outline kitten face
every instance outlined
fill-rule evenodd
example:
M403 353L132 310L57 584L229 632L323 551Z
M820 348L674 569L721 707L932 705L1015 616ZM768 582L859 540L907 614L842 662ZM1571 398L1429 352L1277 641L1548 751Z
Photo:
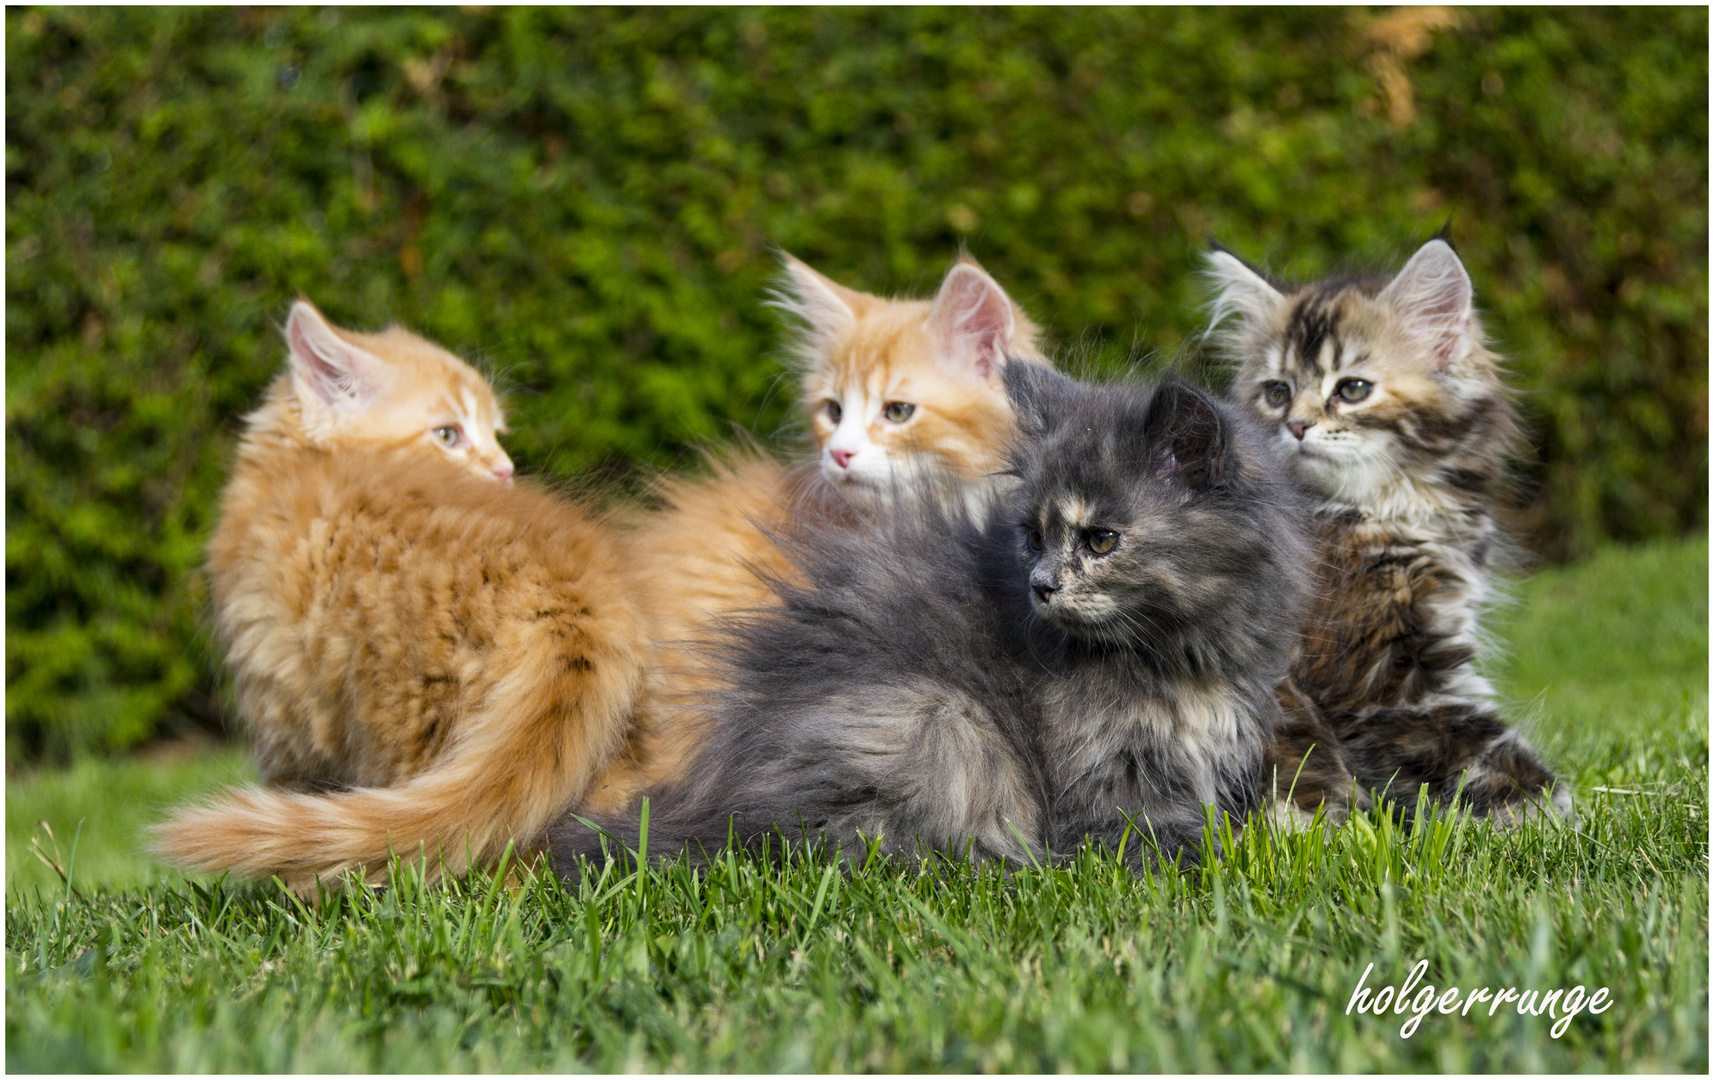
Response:
M1019 556L1035 614L1077 638L1152 649L1177 635L1196 635L1238 615L1247 598L1265 594L1252 586L1278 559L1285 512L1263 493L1258 462L1249 460L1233 421L1213 399L1183 383L1169 382L1151 394L1125 386L1085 387L1055 374L1021 368L1006 375L1026 435L1018 450Z
M1444 396L1406 342L1388 341L1387 313L1357 287L1299 298L1282 335L1240 376L1241 398L1256 415L1272 422L1282 450L1293 459L1300 474L1317 489L1336 496L1345 490L1358 495L1379 489L1406 454L1401 441L1415 417L1445 409Z
M808 324L798 346L803 367L802 400L824 475L860 505L884 502L894 491L914 489L930 475L949 473L972 481L1002 469L1005 443L1012 429L1011 409L998 375L1008 353L1039 362L1034 349L1036 331L995 282L972 262L961 262L948 273L934 301L892 301L844 288L788 256L785 279L777 303Z
M411 448L445 458L478 475L510 482L514 466L496 439L504 425L500 408L489 384L463 361L428 341L397 327L370 336L332 327L311 304L300 300L293 306L285 331L289 349L287 377L295 409L292 416L266 416L267 421L293 428L296 434L315 444Z
M1324 496L1362 507L1380 503L1401 478L1433 484L1459 469L1488 475L1494 472L1496 443L1504 444L1509 421L1493 358L1481 345L1473 314L1470 281L1449 245L1438 239L1427 244L1394 279L1336 279L1283 290L1223 251L1212 256L1209 264L1222 289L1216 311L1236 311L1242 321L1232 337L1243 362L1232 392L1235 400L1273 428L1274 438L1303 481Z

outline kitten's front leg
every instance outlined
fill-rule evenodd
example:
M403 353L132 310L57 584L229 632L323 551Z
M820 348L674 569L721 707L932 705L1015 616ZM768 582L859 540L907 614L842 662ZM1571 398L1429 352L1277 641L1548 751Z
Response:
M1264 764L1264 783L1269 785L1270 816L1289 829L1309 826L1319 808L1327 825L1337 825L1346 820L1353 809L1367 809L1369 796L1357 786L1337 737L1313 703L1289 678L1275 691L1281 709L1271 726Z
M1538 814L1550 813L1576 825L1569 786L1544 765L1519 732L1502 722L1492 704L1454 701L1431 706L1375 706L1332 720L1357 779L1395 805L1410 805L1422 789L1436 802L1450 803L1456 795L1462 805L1506 828Z
M1090 815L1056 822L1051 849L1053 860L1061 861L1073 858L1084 843L1089 842L1108 853L1121 854L1127 866L1139 875L1155 869L1164 863L1175 863L1186 870L1202 863L1204 820L1181 813L1122 813L1116 809L1111 815Z

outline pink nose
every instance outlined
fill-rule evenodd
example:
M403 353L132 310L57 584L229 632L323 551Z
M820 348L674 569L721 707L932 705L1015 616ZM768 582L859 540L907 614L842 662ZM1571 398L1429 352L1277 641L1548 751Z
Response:
M510 481L514 474L515 468L513 463L509 460L506 460L501 463L493 466L491 470L494 476L503 481Z
M831 456L837 465L843 469L849 467L850 460L854 457L856 452L848 450L835 449L830 451Z
M1286 425L1293 435L1300 441L1304 438L1304 432L1308 427L1313 426L1313 422L1297 421L1291 421Z

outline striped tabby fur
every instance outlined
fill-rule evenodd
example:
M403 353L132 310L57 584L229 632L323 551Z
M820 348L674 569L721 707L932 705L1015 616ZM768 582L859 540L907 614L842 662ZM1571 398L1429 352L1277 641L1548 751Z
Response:
M1355 788L1362 803L1371 791L1408 804L1422 791L1443 803L1459 792L1472 811L1510 821L1543 807L1570 816L1570 792L1498 713L1492 688L1474 664L1483 650L1481 616L1494 597L1493 573L1507 546L1494 514L1517 429L1498 361L1484 343L1467 274L1449 243L1430 240L1395 277L1340 277L1298 287L1263 275L1222 249L1211 253L1208 266L1218 288L1214 321L1234 313L1226 344L1242 363L1231 395L1266 424L1317 504L1315 523L1320 550L1319 586L1288 680L1279 690L1285 716L1271 759L1278 785L1304 813L1326 800L1338 811Z

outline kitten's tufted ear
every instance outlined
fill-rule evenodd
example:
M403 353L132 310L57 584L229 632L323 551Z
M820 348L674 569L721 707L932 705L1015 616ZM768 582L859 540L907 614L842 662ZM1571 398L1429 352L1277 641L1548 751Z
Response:
M770 304L801 320L806 324L810 343L817 348L824 348L868 309L873 298L838 284L791 255L781 251L782 273L770 295Z
M1243 319L1252 323L1265 321L1286 302L1286 298L1273 282L1220 244L1214 242L1205 257L1205 274L1214 288L1209 326L1217 326L1229 315L1236 313Z
M1037 436L1052 428L1066 405L1082 388L1073 380L1042 364L1015 362L1001 365L1001 375L1020 430L1028 435Z
M1438 371L1443 371L1466 350L1472 328L1473 290L1470 279L1457 255L1444 239L1436 238L1424 245L1379 295L1403 322L1407 335L1425 345Z
M1152 456L1152 471L1160 479L1176 479L1194 492L1206 491L1225 475L1228 441L1227 421L1211 397L1182 380L1170 379L1162 383L1151 398L1143 424L1144 437Z
M341 337L312 304L301 298L293 304L284 331L289 350L288 366L299 397L307 404L316 403L341 411L358 411L370 405L385 382L386 363L373 354Z
M944 344L940 359L942 366L952 372L987 380L1001 367L1017 336L1018 323L1011 300L994 279L965 255L947 274L935 298L928 322L931 329L940 335Z

